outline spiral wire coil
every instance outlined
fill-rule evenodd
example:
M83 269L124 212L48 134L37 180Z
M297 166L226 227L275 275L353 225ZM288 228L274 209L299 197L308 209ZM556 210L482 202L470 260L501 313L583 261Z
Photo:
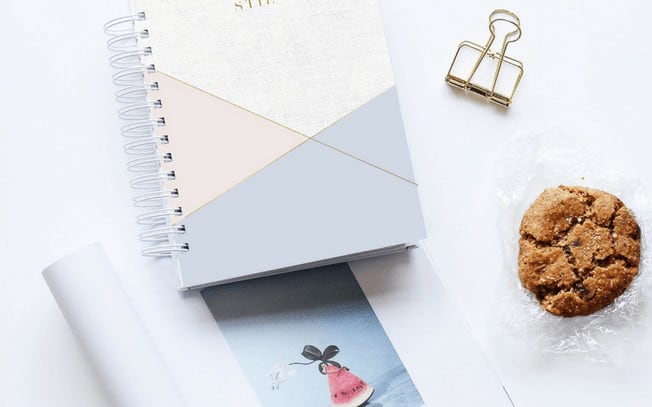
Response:
M111 20L104 25L104 32L111 37L107 42L107 47L112 52L109 61L115 72L112 76L114 84L119 88L116 92L116 100L123 106L118 113L123 123L120 134L128 140L123 149L131 158L127 164L127 169L135 174L130 181L132 188L139 192L132 198L136 207L147 208L136 218L137 222L148 229L140 234L140 239L147 244L142 253L147 256L166 256L190 250L188 243L178 243L178 237L186 232L185 225L171 225L170 218L184 215L181 207L168 207L169 199L179 197L178 189L165 187L164 181L176 180L176 171L163 169L163 164L173 161L171 153L161 153L158 148L169 143L168 135L157 136L156 129L165 126L165 117L156 117L155 111L163 106L163 102L158 98L149 99L160 89L157 82L147 83L147 75L156 72L155 64L146 64L147 58L152 55L152 47L142 46L141 41L149 38L149 30L138 28L138 23L146 20L145 13L140 13Z

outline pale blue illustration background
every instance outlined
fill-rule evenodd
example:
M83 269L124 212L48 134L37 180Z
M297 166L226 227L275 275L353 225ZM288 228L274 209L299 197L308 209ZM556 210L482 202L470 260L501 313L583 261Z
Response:
M348 266L341 264L206 289L202 291L203 296L263 405L276 407L307 406L331 406L327 377L318 372L317 363L309 366L294 365L295 374L273 391L269 374L274 363L307 362L300 354L306 344L317 346L322 352L327 345L337 345L341 352L333 359L377 389L369 402L368 407L402 407L419 406L424 403Z

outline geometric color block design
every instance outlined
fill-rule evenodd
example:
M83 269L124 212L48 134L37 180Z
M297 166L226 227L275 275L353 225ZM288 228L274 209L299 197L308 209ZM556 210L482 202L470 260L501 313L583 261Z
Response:
M312 138L336 148L410 181L415 182L397 94L394 86Z
M190 252L179 257L182 264L182 286L193 287L214 280L228 281L267 270L274 270L399 244L425 236L416 185L313 141L309 141L300 146L198 211L187 217L184 222L188 232L181 237L190 244Z
M147 16L144 26L149 29L150 37L142 45L152 45L157 69L171 76L308 136L312 136L393 85L394 81L377 0L168 0L132 0L134 11L145 11Z
M183 215L171 218L175 224L181 222L184 218L289 152L309 138L161 73L154 73L150 79L159 82L159 90L155 95L166 102L157 114L166 117L166 126L158 129L160 134L174 134L163 150L173 152L173 161L164 165L164 170L175 170L176 179L164 181L167 189L177 187L180 193L178 198L170 199L169 204L183 208ZM411 165L396 89L392 87L345 117L317 134L314 139L346 154L415 183ZM197 150L196 145L204 146Z
M283 271L376 254L417 242L425 236L421 212L377 0L132 0L133 13L144 11L145 17L135 28L149 30L146 38L139 39L139 47L150 47L153 55L142 57L142 63L155 65L156 73L146 76L145 82L159 82L159 90L149 92L149 99L161 99L163 108L151 110L154 117L165 116L165 125L156 129L157 136L169 135L169 143L160 145L159 153L170 153L173 161L163 164L163 172L175 171L175 180L163 180L165 190L179 189L179 197L168 198L168 207L182 207L183 216L173 216L170 221L185 226L185 233L174 237L176 243L189 243L189 251L176 256L182 288L192 288L258 276L271 271Z
M308 139L302 135L181 82L164 74L156 73L151 78L159 83L159 91L151 94L163 100L163 108L155 113L166 118L165 126L158 129L160 133L169 134L169 144L160 149L164 152L172 152L173 161L165 165L165 169L175 170L176 180L166 182L166 188L179 188L179 198L170 199L170 204L182 207L185 217L190 214ZM183 217L173 217L174 222L181 222Z

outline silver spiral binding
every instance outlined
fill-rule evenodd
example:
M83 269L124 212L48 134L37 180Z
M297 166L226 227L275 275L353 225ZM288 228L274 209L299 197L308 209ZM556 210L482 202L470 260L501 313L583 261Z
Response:
M121 128L121 133L128 141L124 146L125 153L132 158L127 163L128 170L136 174L130 181L131 186L139 192L132 199L135 206L148 209L137 217L136 222L149 228L140 234L140 239L148 245L141 252L147 256L166 256L190 250L188 243L181 243L177 241L186 231L185 225L172 225L171 218L184 215L181 207L167 207L168 200L179 196L178 188L164 188L164 182L177 179L175 171L163 169L163 164L174 161L170 152L160 152L160 147L169 143L168 135L157 136L156 129L165 126L165 118L156 115L156 110L162 108L163 103L160 99L150 97L159 90L159 84L155 82L147 83L147 75L156 71L156 66L145 62L152 54L152 47L142 45L142 40L149 38L149 30L138 28L139 23L146 20L145 14L141 12L136 14L115 19L105 23L104 32L111 37L107 42L107 47L112 53L109 59L111 66L116 70L112 76L113 83L120 88L115 92L116 100L123 106L118 113L124 124Z

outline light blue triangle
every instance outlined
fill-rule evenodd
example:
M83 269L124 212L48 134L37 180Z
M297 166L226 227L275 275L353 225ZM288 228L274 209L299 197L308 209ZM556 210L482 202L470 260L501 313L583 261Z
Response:
M313 137L317 140L337 148L363 160L367 161L388 171L415 182L398 99L396 88L392 87L320 133Z
M297 148L210 203L188 216L184 221L187 231L181 238L190 244L190 252L179 256L182 286L192 287L322 260L404 243L413 243L425 236L416 185L314 141L309 140Z

